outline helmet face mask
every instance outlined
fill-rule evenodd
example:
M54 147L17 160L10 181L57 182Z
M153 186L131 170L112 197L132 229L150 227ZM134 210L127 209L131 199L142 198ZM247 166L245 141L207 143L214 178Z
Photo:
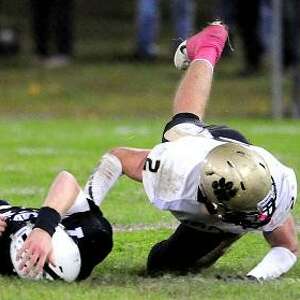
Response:
M274 212L276 207L277 192L276 189L275 184L272 184L272 189L266 198L259 202L257 206L257 209L251 212L235 211L226 211L220 214L220 217L224 222L231 223L242 226L244 228L251 228L256 229L269 223ZM272 179L273 183L274 183L273 177Z
M205 196L207 207L214 208L214 213L219 215L223 221L236 224L246 228L247 227L257 228L268 223L275 209L276 191L275 185L266 163L262 157L249 148L233 143L225 143L213 149L207 156L202 165L200 179L200 189Z

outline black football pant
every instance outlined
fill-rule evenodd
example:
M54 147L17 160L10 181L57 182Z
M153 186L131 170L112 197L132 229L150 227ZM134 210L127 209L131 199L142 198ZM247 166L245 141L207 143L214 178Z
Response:
M147 273L150 275L157 275L164 272L174 272L178 273L195 272L211 265L220 257L224 254L227 248L235 241L241 237L241 235L230 233L226 233L222 232L218 233L203 232L185 225L181 224L171 236L166 240L160 242L153 246L149 254L147 264Z
M113 233L111 225L103 215L98 207L90 201L89 203L92 210L89 211L76 213L63 220L62 223L70 236L75 242L79 249L81 257L81 270L77 280L81 280L88 277L96 265L103 261L111 251L113 246ZM83 234L77 235L78 231Z

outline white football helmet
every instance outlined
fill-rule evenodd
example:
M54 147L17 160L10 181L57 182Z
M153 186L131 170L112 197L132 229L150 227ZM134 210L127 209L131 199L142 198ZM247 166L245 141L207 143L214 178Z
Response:
M26 225L17 231L16 233L11 236L10 253L12 263L14 267L14 271L22 278L34 280L46 279L51 280L61 279L68 282L74 281L78 276L80 271L81 265L81 258L79 250L76 244L60 225L57 227L55 232L52 237L52 242L54 259L56 265L54 266L51 264L46 263L44 267L43 272L37 275L33 278L30 274L25 274L19 270L18 266L20 262L16 260L17 253L32 230L32 225Z
M225 221L246 227L252 227L256 228L268 223L275 209L276 191L275 185L266 162L260 155L248 147L233 143L226 143L216 147L210 151L202 165L200 180L200 189L206 200L207 207L219 215Z

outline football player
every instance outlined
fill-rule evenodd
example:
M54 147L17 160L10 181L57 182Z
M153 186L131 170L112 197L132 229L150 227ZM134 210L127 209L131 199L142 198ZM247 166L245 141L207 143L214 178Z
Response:
M297 260L298 244L294 222L290 212L294 205L297 193L297 184L294 171L284 165L265 149L253 145L239 132L226 126L210 126L205 124L203 119L212 84L214 67L221 55L228 35L226 27L219 22L215 22L180 45L175 54L175 66L180 69L188 68L176 92L173 108L174 117L165 126L161 143L155 146L152 150L121 147L112 150L104 155L86 185L85 192L98 206L122 173L137 181L142 182L149 200L159 209L169 211L180 221L180 225L170 237L153 246L148 256L147 271L152 274L174 271L185 272L199 269L209 266L222 256L229 246L250 230L260 230L271 248L260 263L246 274L247 278L259 280L268 280L276 278L290 270ZM39 232L34 232L25 243L24 249L34 252L34 245L38 245ZM35 255L39 258L39 251L35 251Z
M16 274L23 278L48 279L62 279L68 281L79 280L87 278L95 267L108 255L112 248L112 228L110 224L103 216L98 206L82 192L76 179L69 172L63 171L55 178L43 205L40 209L36 209L13 206L4 200L0 200L0 255L2 259L0 266L0 274L7 275ZM31 234L38 238L38 243L31 243Z

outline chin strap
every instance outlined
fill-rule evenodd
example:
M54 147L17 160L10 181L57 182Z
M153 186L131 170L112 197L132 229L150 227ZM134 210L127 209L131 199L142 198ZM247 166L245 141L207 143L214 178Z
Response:
M245 229L249 228L256 229L261 227L269 223L271 219L271 216L264 215L257 211L253 212L238 212L230 211L224 213L220 215L222 221L227 223L231 223L244 228Z

